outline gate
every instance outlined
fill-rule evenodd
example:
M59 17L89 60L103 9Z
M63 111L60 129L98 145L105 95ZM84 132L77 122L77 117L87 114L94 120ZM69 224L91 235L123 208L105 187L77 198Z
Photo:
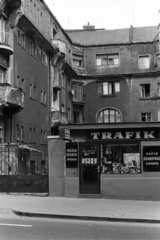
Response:
M47 146L40 146L36 148L28 145L22 145L10 143L11 144L1 144L0 147L0 192L5 192L10 193L8 192L29 193L48 193L48 153Z

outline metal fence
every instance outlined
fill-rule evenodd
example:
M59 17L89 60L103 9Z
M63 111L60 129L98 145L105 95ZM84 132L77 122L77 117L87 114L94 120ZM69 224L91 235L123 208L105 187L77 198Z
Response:
M17 144L12 143L8 144L0 144L0 175L28 175L43 174L47 174L48 172L48 149L46 145L36 146L31 145Z

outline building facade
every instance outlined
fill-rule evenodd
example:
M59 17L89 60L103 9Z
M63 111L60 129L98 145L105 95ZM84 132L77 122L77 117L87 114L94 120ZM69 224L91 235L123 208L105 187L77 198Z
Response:
M57 172L52 171L52 162L50 168L52 172L50 191L52 195L75 196L73 197L94 195L105 198L136 199L147 200L160 200L159 182L160 162L159 144L160 108L160 96L159 92L160 76L159 53L159 32L157 26L135 28L110 30L96 29L91 25L87 25L83 30L71 30L67 32L73 43L72 62L72 67L78 75L72 78L73 100L73 124L65 125L60 126L60 139L64 138L66 132L70 132L70 142L63 145L63 140L50 138L49 151L54 142L60 141L60 145L63 150L63 154L57 155L60 161L58 165L54 162ZM58 181L59 177L61 178L59 188L53 187L53 182Z
M4 177L10 175L22 176L37 175L43 175L48 173L48 147L47 136L51 134L56 134L58 130L58 124L71 122L72 107L71 100L72 96L71 87L71 76L75 74L71 67L66 63L66 59L69 59L71 41L47 6L43 0L18 0L14 1L2 0L0 4L0 137L1 141L0 152L0 174L2 178L0 180L5 188L7 182ZM31 188L25 186L21 186L21 190L31 191ZM47 174L45 181L47 181Z
M2 0L0 4L0 121L1 157L0 174L5 176L12 175L23 176L48 174L48 166L47 147L49 154L49 190L51 195L74 197L94 194L105 198L154 199L160 199L159 190L160 154L159 150L160 98L160 37L159 26L146 27L110 30L100 29L95 29L93 25L85 25L82 30L64 30L58 21L43 0ZM11 154L9 149L14 149ZM33 189L39 189L35 185Z

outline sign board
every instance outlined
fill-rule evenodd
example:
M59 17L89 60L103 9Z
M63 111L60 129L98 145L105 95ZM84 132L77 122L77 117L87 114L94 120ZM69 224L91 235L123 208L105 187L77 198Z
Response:
M160 171L160 146L144 146L143 149L143 171L147 172L152 171Z
M69 168L77 168L78 166L78 147L77 143L66 143L66 167Z
M86 136L87 140L96 140L94 141L101 140L134 140L132 139L139 140L148 140L159 139L160 135L159 129L150 129L146 128L148 129L118 129L114 130L112 129L96 130L89 130L85 132L87 133Z
M60 129L60 138L66 140L70 140L70 130L68 129Z

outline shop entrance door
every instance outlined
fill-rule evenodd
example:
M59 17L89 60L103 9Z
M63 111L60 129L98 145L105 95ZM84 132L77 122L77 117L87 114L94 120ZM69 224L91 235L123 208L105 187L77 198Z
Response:
M95 143L80 143L79 147L80 153L80 194L100 194L100 168L99 145Z

